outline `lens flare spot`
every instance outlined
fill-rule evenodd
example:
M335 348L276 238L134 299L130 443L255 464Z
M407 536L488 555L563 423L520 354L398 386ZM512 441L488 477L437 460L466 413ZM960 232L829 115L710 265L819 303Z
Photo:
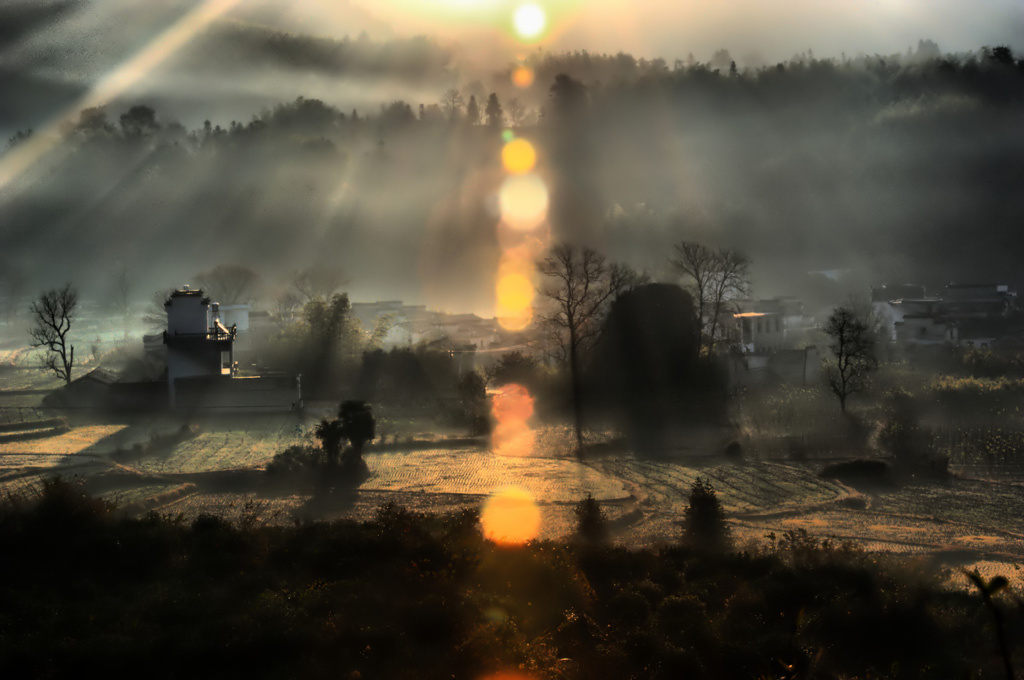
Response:
M541 520L540 511L534 498L528 491L515 487L505 487L494 493L484 504L480 519L485 538L502 546L517 546L522 545L536 538L539 534Z
M499 191L499 207L502 220L513 228L525 231L529 231L536 228L546 219L549 202L548 191L543 181L536 174L521 174L506 178Z
M536 4L531 3L522 5L516 9L513 20L516 31L520 37L528 40L538 37L545 29L547 22L546 14L542 8Z
M518 671L500 671L495 673L487 675L479 680L536 680L531 676Z
M515 86L521 89L529 88L533 84L535 77L534 71L530 68L526 66L519 66L512 72L512 81Z
M504 129L501 135L503 141L507 143L512 141L516 138L514 132L510 129Z
M536 152L532 144L525 139L519 138L508 142L502 149L502 159L503 165L506 171L512 174L518 175L527 173L533 170L536 163Z
M508 384L492 394L492 413L497 423L492 434L492 450L499 455L522 457L531 455L534 449L536 434L528 424L529 418L533 415L534 401L527 389L517 384Z
M499 279L497 286L497 295L499 307L510 310L519 310L530 307L534 297L534 288L530 279L521 274L510 274Z
M534 401L528 390L524 387L515 383L511 383L495 391L492 396L492 413L499 424L516 422L525 423L534 413Z

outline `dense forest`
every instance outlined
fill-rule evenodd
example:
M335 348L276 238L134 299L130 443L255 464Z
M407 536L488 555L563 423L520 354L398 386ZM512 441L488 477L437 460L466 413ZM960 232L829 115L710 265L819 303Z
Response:
M73 277L88 291L98 269L113 270L119 262L148 262L142 295L219 263L255 266L271 281L300 265L338 265L349 273L353 298L392 297L423 301L438 307L490 310L498 251L494 197L500 182L501 127L488 124L483 105L493 90L501 121L535 143L552 197L550 219L553 236L593 246L657 277L665 275L664 248L681 237L742 249L753 259L755 290L762 294L801 294L807 271L846 270L853 281L914 280L932 284L985 278L1021 284L1013 254L1019 252L1024 166L1019 121L1024 100L1024 67L1005 46L965 55L942 55L929 40L903 55L821 59L807 53L777 65L740 69L723 49L708 63L635 59L631 55L537 54L526 60L535 80L521 91L511 81L514 67L447 91L444 50L426 40L385 47L366 40L328 42L245 32L216 44L241 56L248 48L296 66L334 69L358 52L360 68L399 77L411 63L439 75L433 98L389 101L374 108L352 111L336 100L303 98L254 110L247 120L180 122L150 101L79 112L55 151L0 192L0 225L8 274L41 285ZM9 152L28 134L26 125L8 142ZM212 71L234 67L224 57ZM47 262L28 271L23 262ZM423 71L407 74L422 84Z

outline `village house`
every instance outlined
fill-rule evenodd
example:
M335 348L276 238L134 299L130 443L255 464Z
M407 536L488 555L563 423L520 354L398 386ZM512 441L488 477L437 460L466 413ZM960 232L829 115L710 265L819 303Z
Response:
M247 324L247 309L232 308L228 317L236 319L229 328L221 318L221 307L202 293L187 287L172 292L165 304L167 315L167 329L162 336L166 350L168 402L172 408L197 408L227 410L285 410L302 408L301 377L280 375L242 377L237 375L238 368L234 356L238 319Z

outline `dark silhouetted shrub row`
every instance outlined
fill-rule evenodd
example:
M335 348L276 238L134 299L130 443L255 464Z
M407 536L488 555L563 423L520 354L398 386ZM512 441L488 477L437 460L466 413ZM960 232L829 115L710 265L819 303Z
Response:
M476 678L500 669L519 669L537 678L1001 678L1002 668L989 613L978 595L945 591L926 571L790 533L763 552L735 554L670 547L657 551L631 551L594 541L565 544L543 542L516 549L499 549L482 540L475 509L444 517L420 515L391 504L381 507L373 521L305 524L292 527L238 526L208 514L191 522L153 515L140 520L119 518L113 508L63 481L48 481L37 498L9 499L0 506L0 668L4 677L79 677L95 669L106 676L292 678ZM1007 640L1021 640L1021 612L1003 600L993 600L1003 608ZM583 518L597 518L597 508L584 506Z

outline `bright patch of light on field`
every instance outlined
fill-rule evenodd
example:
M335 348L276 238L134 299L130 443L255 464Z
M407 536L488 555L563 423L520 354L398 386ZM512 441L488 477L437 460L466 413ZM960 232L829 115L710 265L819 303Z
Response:
M541 520L539 508L533 496L527 491L517 487L506 487L497 491L485 502L480 519L485 538L503 546L515 546L522 545L536 538L539 534Z

